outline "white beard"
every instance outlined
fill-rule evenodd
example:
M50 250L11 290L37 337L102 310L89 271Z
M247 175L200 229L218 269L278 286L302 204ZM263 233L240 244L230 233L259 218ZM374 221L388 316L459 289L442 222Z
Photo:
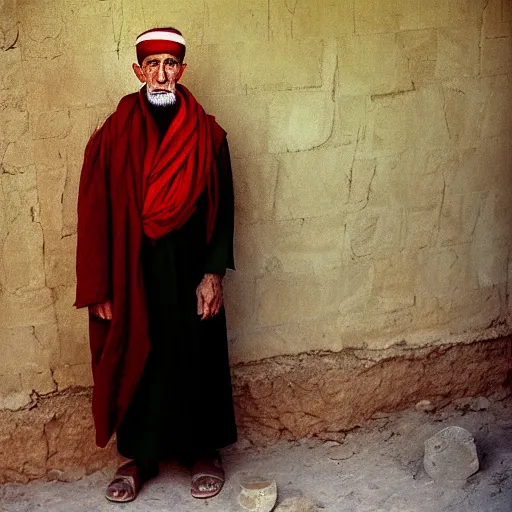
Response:
M164 92L152 93L147 89L147 97L150 104L157 107L164 107L162 108L174 106L176 102L176 96L175 92Z

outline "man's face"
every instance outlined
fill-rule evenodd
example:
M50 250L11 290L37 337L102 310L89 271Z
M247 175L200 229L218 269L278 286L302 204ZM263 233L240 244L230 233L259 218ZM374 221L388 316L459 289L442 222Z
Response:
M137 77L142 83L146 83L149 94L154 94L174 92L178 81L181 77L186 67L186 64L182 64L178 58L170 54L157 54L146 57L140 66L137 64L133 64L133 69Z

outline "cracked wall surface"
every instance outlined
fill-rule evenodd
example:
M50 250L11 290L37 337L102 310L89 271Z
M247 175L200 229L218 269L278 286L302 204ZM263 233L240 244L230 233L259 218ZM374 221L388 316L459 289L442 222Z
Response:
M512 333L509 298L512 232L511 69L512 63L511 0L435 0L411 2L392 0L186 0L0 0L0 409L18 409L37 401L39 396L91 383L85 312L73 310L77 190L83 151L90 134L111 112L122 95L137 90L138 84L130 69L137 34L153 26L179 26L189 43L185 83L228 132L233 161L237 206L236 256L238 269L225 280L232 361L238 364L314 351L383 350L398 344L416 348L495 338Z

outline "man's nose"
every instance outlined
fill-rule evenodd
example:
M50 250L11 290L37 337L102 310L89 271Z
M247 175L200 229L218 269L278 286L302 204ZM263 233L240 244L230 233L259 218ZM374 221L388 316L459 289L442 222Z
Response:
M167 82L167 75L166 75L164 63L161 63L158 70L157 80L159 83L163 83Z

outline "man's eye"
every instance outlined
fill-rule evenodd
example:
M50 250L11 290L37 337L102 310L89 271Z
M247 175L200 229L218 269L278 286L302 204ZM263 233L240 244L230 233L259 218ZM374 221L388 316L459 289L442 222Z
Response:
M171 59L166 61L166 65L173 68L178 66L179 64L179 62L173 59Z

